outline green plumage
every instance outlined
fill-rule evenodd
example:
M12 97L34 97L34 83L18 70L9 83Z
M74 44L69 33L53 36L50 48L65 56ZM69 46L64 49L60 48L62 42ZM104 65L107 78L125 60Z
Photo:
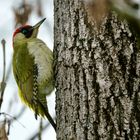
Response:
M41 115L42 117L46 116L54 128L55 130L56 128L55 124L48 111L46 97L46 95L48 95L52 92L54 88L53 63L53 55L52 51L48 48L46 46L41 40L37 39L34 38L29 41L28 42L19 44L20 43L15 43L14 47L13 64L13 73L19 89L19 95L22 101L28 106L35 112L35 117L37 117L37 115ZM39 53L40 56L36 56L36 52L40 52ZM34 42L36 42L34 47L33 44ZM30 49L31 53L28 53ZM35 64L36 66L36 71L35 68Z
M52 53L50 50L44 52L46 53L44 57L45 57L48 55L51 57L45 62L41 62L44 63L50 63L48 64L52 67L48 67L49 71L52 74L46 78L47 77L41 76L45 79L42 79L42 82L38 83L37 82L38 86L37 100L37 108L36 106L33 101L33 83L34 85L33 75L35 60L34 56L32 56L29 52L27 46L29 45L26 43L23 44L20 44L20 46L16 45L15 44L13 59L13 70L16 81L19 88L19 94L23 102L27 105L34 111L37 109L37 115L45 116L44 109L42 109L42 105L47 111L46 95L50 94L52 91L54 87L53 74L53 70L52 66L53 60ZM51 88L48 90L50 90L48 94L47 89L47 88ZM45 49L49 49L48 48L44 48L43 53ZM39 54L42 55L44 55L43 54ZM38 41L37 38L36 40ZM46 92L45 90L46 87ZM43 73L42 74L43 76Z

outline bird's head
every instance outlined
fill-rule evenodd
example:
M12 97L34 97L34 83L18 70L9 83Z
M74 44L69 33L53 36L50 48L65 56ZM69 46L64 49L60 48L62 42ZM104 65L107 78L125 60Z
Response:
M26 42L31 39L34 38L36 38L38 33L38 30L40 26L45 20L47 18L42 19L40 22L39 22L33 26L28 25L24 25L20 27L17 29L16 30L13 35L13 44L18 43L22 43Z

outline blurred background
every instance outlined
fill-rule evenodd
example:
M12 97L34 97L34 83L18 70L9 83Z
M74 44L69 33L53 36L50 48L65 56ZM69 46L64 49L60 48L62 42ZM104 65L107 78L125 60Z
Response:
M5 133L5 139L8 135L8 140L31 140L35 139L46 140L46 139L51 140L55 140L56 135L52 127L48 124L48 120L38 118L38 120L35 119L33 112L22 104L18 96L17 86L15 82L13 77L12 68L11 64L13 51L12 42L12 36L15 29L23 24L28 24L33 25L45 17L48 19L41 25L38 37L42 39L48 46L53 51L53 0L6 0L0 2L0 16L1 20L0 25L0 41L5 38L6 44L5 48L6 50L6 87L4 93L3 100L0 113L0 137L1 133ZM55 97L54 93L47 98L49 109L51 116L55 117ZM3 73L3 47L0 43L0 82L2 81ZM1 94L1 89L0 92Z

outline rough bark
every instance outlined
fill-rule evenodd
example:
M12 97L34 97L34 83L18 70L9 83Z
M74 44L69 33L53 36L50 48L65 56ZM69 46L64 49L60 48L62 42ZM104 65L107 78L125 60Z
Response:
M55 67L56 89L56 99L57 133L57 140L94 140L98 139L105 140L112 140L116 139L121 140L136 139L140 139L140 55L139 50L136 46L136 42L135 35L131 33L128 24L124 21L120 21L115 13L111 13L106 17L104 18L99 30L95 27L93 22L89 21L87 11L83 3L77 0L54 0L54 45Z

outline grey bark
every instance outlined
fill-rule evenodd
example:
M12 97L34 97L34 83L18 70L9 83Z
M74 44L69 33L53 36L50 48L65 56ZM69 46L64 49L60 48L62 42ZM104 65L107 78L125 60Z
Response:
M56 89L56 104L57 138L59 140L94 140L98 139L103 140L126 140L130 139L135 140L140 139L140 55L139 50L136 45L137 41L134 34L131 31L126 21L120 21L116 14L111 12L108 16L104 18L99 30L94 26L94 22L89 20L87 11L83 3L77 0L72 0L68 1L64 0L54 0L54 45L55 67Z

